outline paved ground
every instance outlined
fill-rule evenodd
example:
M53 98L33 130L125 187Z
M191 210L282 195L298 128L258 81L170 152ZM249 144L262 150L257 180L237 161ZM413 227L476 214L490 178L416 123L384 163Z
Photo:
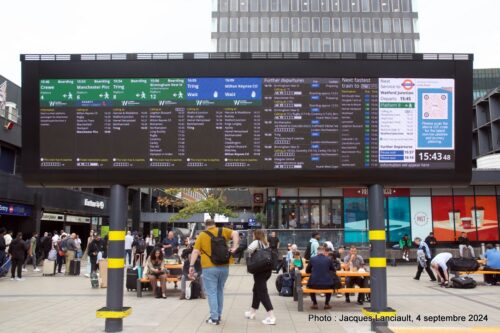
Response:
M343 299L333 298L332 311L309 310L310 300L305 301L305 312L299 313L292 298L279 297L274 286L275 274L268 283L278 322L276 326L268 327L259 323L264 317L264 310L259 311L257 321L244 320L243 313L251 304L252 277L247 274L244 266L232 266L227 286L222 326L207 326L204 322L208 314L208 306L206 300L179 301L179 291L171 290L167 299L154 299L148 294L138 300L134 293L125 291L124 305L133 307L133 314L124 320L124 332L231 332L315 332L360 333L369 332L369 323L355 323L351 317L349 322L339 322L340 315L361 316L360 306L355 303L346 304ZM27 272L25 281L11 281L7 278L0 279L0 332L47 332L54 333L103 332L105 319L95 319L95 311L105 305L105 289L91 289L89 279L82 277L44 277L39 273ZM448 332L455 328L466 328L477 327L482 329L457 332L500 332L500 287L480 285L473 290L444 289L428 281L427 275L417 282L412 279L415 270L414 266L388 267L389 304L403 317L411 314L413 322L392 323L391 327L400 328L399 332L421 332L425 328L447 327L432 332ZM424 322L424 316L454 316L465 316L465 322ZM322 322L308 320L311 314L330 316L331 321ZM479 316L487 316L487 320L481 321ZM470 319L468 315L480 315ZM479 282L483 277L476 277ZM416 320L419 314L421 321Z

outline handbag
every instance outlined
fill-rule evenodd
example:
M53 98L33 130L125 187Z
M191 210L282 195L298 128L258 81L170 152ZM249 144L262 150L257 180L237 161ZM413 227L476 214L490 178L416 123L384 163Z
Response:
M275 267L275 262L276 262L273 258L274 256L272 250L269 248L264 248L259 240L259 248L248 258L247 263L247 271L252 274L255 274L263 272L270 271Z

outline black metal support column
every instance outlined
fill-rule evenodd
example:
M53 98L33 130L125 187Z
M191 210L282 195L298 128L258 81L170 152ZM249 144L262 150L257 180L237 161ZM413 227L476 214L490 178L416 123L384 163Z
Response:
M371 301L371 307L363 309L363 312L374 319L371 323L371 329L376 332L388 326L386 318L395 315L395 311L387 307L387 277L386 266L387 262L386 257L386 238L384 212L384 191L382 185L377 184L368 186L369 226L369 238L371 246L370 255Z

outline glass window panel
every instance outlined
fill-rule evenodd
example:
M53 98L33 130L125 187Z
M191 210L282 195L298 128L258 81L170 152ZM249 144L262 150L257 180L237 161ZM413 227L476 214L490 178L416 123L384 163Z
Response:
M251 38L250 41L250 52L258 52L259 50L259 39L257 38Z
M282 17L281 20L281 31L284 32L289 32L290 28L289 19L288 17Z
M401 39L395 39L394 42L394 49L395 53L403 53L403 44Z
M302 38L302 52L310 52L311 50L311 43L310 38Z
M392 23L390 18L384 18L382 22L383 22L383 33L391 33L392 31L391 27L391 23Z
M410 202L409 197L388 197L388 208L389 230L389 242L398 242L405 234L410 236L411 232L410 223L411 225L410 212Z
M352 0L342 0L341 3L342 8L342 12L349 12L350 10L350 1Z
M480 214L476 214L479 213L475 206L474 201L474 196L454 196L454 203L455 225L455 234L454 238L457 239L460 237L462 232L465 232L471 241L477 241L477 235L476 224L478 215L482 215L484 221L484 211L482 208Z
M279 32L280 21L279 17L272 17L271 20L271 32Z
M281 0L281 11L284 12L288 12L290 9L290 0Z
M239 42L238 39L234 38L231 38L230 41L230 50L228 51L233 52L238 52L238 46Z
M300 46L301 42L299 38L292 38L291 43L292 41L292 52L299 52L301 51L301 47Z
M250 20L250 32L259 32L259 18L257 17L251 17Z
M212 29L211 27L212 31L211 29L212 32L217 32L218 30L217 31L218 23L218 19L216 18L212 18Z
M404 42L404 48L406 53L412 53L414 52L413 47L413 41L409 39L405 39Z
M303 199L299 201L299 227L302 229L308 229L311 227L310 222L310 209L309 200L305 199Z
M418 19L414 18L416 19L413 19L413 27L414 33L418 33L419 32Z
M269 10L269 0L261 0L260 3L260 11L263 12L268 12Z
M371 31L371 25L370 18L363 18L362 22L363 24L363 32L366 33L370 33Z
M290 39L288 38L281 38L281 51L284 52L290 52Z
M240 52L248 52L249 49L247 48L249 47L248 42L248 38L241 38L240 41Z
M331 0L321 0L320 4L321 8L321 11L326 12L330 11L329 10L329 1Z
M312 32L321 32L321 25L320 18L318 17L313 17L312 20Z
M351 0L352 10L352 12L359 12L360 10L360 5L359 0Z
M345 237L344 241L346 244L351 243L365 243L368 241L367 232L367 218L368 218L366 198L344 198L344 219Z
M310 32L310 19L307 17L303 17L301 18L302 26L302 32Z
M211 45L210 52L217 52L218 50L217 46L218 42L217 44L217 39L213 38L212 40L211 38Z
M295 12L299 11L300 6L299 3L300 0L291 0L291 11L295 11Z
M219 41L219 52L227 52L228 50L228 39L226 38L220 38Z
M498 229L498 216L497 201L495 196L476 196L475 201L475 206L473 211L471 212L472 216L472 220L477 227L479 241L498 241L499 230Z
M332 0L331 2L332 8L332 12L339 12L340 10L340 0Z
M240 32L248 32L248 17L241 17L240 20Z
M341 199L332 199L331 212L333 224L333 227L339 229L342 227L342 211L341 207L342 207L341 203ZM338 240L339 244L343 240Z
M410 0L401 0L402 10L404 12L410 12Z
M363 41L363 46L364 52L373 52L372 44L372 40L369 38L365 38Z
M312 52L321 52L321 39L319 38L313 38L312 41Z
M384 52L388 53L392 53L393 52L392 43L392 39L384 39Z
M271 52L279 52L280 50L280 39L278 38L271 38Z
M344 38L343 41L343 48L344 52L352 52L352 40L349 38Z
M321 220L320 211L321 211L320 206L320 201L317 199L313 199L315 200L311 200L310 204L311 206L310 210L310 214L311 228L314 229L319 229L320 225L320 218Z
M441 242L446 241L455 241L454 232L455 222L455 218L458 222L460 219L460 212L455 213L453 209L453 198L450 196L432 196L432 214L434 229L434 233L437 240Z
M381 22L380 18L374 18L372 19L373 25L373 32L376 33L381 33Z
M340 26L340 18L333 18L332 21L332 32L339 32L341 31Z
M230 32L238 32L238 18L230 18Z
M431 197L427 196L422 197L410 197L411 215L411 223L412 241L415 237L419 237L424 240L429 234L432 230L432 212Z
M248 1L250 0L240 0L240 11L243 12L248 12Z
M392 8L393 12L399 12L401 11L400 2L399 0L392 0Z
M302 11L307 12L305 11L309 11L309 0L301 0L301 5Z
M342 31L344 32L348 32L352 31L350 29L350 18L348 17L343 17L342 20Z
M331 228L332 226L332 221L331 200L329 199L325 199L321 200L321 228Z
M383 52L382 44L382 40L380 39L374 39L373 44L374 48L374 52L380 53Z
M267 17L262 17L261 20L261 32L269 32L269 18Z
M323 52L332 52L331 38L330 40L330 38L323 38Z
M330 32L330 18L328 17L323 17L322 20L322 31L325 32Z
M310 0L311 11L314 12L319 12L320 10L320 6L319 1L321 0Z
M300 32L300 18L296 17L292 17L294 18L291 18L291 28L292 32Z
M228 12L229 8L229 0L220 0L220 11L223 12Z
M259 0L250 0L250 11L253 12L258 12L259 10Z
M389 0L381 0L381 4L382 12L390 12L390 7Z
M235 12L238 11L239 4L239 0L230 0L230 10L231 12Z
M334 40L333 38L332 51L335 52L341 52L342 50L341 43L341 39L335 38Z
M269 52L269 38L261 38L261 52Z
M218 7L219 1L217 0L212 0L212 11L219 11Z
M372 8L372 12L380 12L380 0L371 0Z
M219 31L222 32L228 32L228 18L226 17L221 17L219 21Z
M403 21L403 32L406 33L412 33L412 23L411 19L404 18Z
M393 21L393 32L396 33L401 33L401 20L398 18L394 18Z
M355 33L361 33L361 19L359 17L355 17L353 18L352 19L352 31Z
M354 49L353 47L354 52L360 52L364 51L362 49L362 40L358 38L354 39L353 38L353 43Z
M271 0L271 10L272 12L276 12L279 11L279 0Z
M363 13L364 12L370 12L370 0L361 0L361 5Z

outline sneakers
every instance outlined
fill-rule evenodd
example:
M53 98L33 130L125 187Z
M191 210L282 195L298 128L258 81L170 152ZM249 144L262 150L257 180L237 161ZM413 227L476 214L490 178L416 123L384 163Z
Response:
M24 278L20 278L16 277L15 280L18 281L24 281L25 279Z
M341 298L345 296L344 295L340 293L339 292L336 296L337 298Z
M255 314L256 316L255 312L249 311L245 311L244 316L245 314L245 318L253 320L255 319Z
M266 318L261 322L265 325L275 325L276 323L276 318L274 317L268 317Z
M26 268L22 268L22 272L27 272L27 269Z
M219 325L219 321L217 320L213 320L210 318L206 320L206 323L212 325Z
M15 281L15 278L11 277L10 280L11 281Z
M311 309L315 310L318 309L318 305L317 304L313 304L311 307Z
M324 307L325 310L331 309L332 308L331 305L327 304L325 304Z
M419 279L420 278L414 277L413 279L418 281Z
M38 268L36 268L35 267L34 272L38 272L41 270Z

